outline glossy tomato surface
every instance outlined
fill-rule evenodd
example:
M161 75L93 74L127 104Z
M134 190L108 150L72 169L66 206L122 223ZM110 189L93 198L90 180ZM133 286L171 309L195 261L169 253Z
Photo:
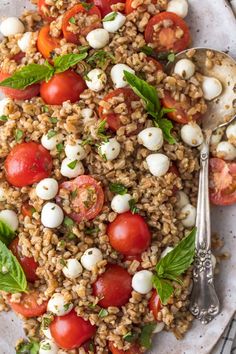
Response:
M88 1L91 3L92 2L98 7L103 17L109 13L112 12L111 6L116 4L119 3L125 3L125 0L92 0Z
M42 27L39 32L37 42L37 46L39 51L43 56L43 57L47 59L50 58L55 48L58 48L60 45L60 38L56 38L51 36L50 33L50 26L48 25L43 27Z
M50 22L52 22L55 18L49 15L49 9L47 3L46 5L46 0L38 0L38 11L39 13L45 21Z
M22 59L25 57L25 53L21 51L20 52L16 54L12 57L11 56L11 60L14 60L17 64L21 64Z
M23 205L22 203L21 211L23 215L23 216L27 216L32 217L32 216L35 211L35 209L30 205L26 202Z
M30 185L50 176L52 168L52 158L50 154L42 145L35 142L28 142L15 145L7 157L5 161L5 166L6 178L8 182L14 186L19 187Z
M127 212L118 215L114 221L108 225L107 233L109 237L110 244L115 250L125 255L136 255L140 254L146 250L149 246L151 241L151 234L147 224L143 217L137 214L132 214L131 212Z
M95 335L96 331L96 326L93 326L90 322L85 320L81 317L76 314L75 310L73 310L66 315L62 316L56 316L53 321L50 325L50 330L53 338L58 346L64 349L68 349L68 350L77 348L90 339Z
M112 354L139 354L143 353L140 348L137 344L133 344L129 350L123 351L125 350L120 350L114 346L115 345L111 342L109 342L109 350L110 350Z
M159 295L158 295L156 290L153 290L152 295L149 301L149 308L151 312L152 310L153 315L156 320L158 320L158 314L161 309L161 303Z
M4 95L13 99L20 100L27 100L38 95L40 90L40 85L38 84L33 84L22 90L15 89L7 87L0 86L0 90L2 91ZM0 72L0 82L11 76L11 75L6 73Z
M10 299L9 304L14 311L18 313L27 318L37 317L42 315L46 312L47 306L47 301L45 301L41 304L37 303L39 296L39 295L37 291L31 291L31 292L23 294L19 303L13 302Z
M96 296L101 299L98 304L103 308L107 308L110 306L120 307L126 304L131 296L132 288L131 283L132 279L130 275L127 270L122 267L118 265L112 264L108 264L107 268L103 274L99 277L93 285L93 292L94 296Z

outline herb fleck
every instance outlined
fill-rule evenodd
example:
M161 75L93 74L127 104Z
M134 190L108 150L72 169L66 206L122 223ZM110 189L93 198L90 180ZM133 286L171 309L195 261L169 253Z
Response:
M138 213L139 211L138 207L137 209L135 198L134 200L133 198L129 200L130 212L131 210L132 214Z
M117 194L122 195L126 194L128 191L127 189L123 184L119 183L110 183L109 186L109 190L113 193Z
M109 141L110 136L106 135L106 123L107 123L105 119L101 121L100 122L98 126L97 134L99 138L106 142Z
M50 119L51 123L56 124L58 121L59 120L55 117L51 117Z
M56 148L59 154L61 154L62 153L64 149L64 145L61 143L60 143L56 145Z
M71 17L69 20L70 23L72 24L76 24L76 22L75 17Z
M103 18L102 22L109 22L115 20L118 14L117 12L113 12L109 14Z
M80 2L80 3L84 8L87 12L88 11L92 9L91 8L95 5L92 3L91 4L84 2Z
M19 129L17 129L15 133L15 138L17 142L21 140L23 136L23 131Z
M85 234L88 235L93 235L93 234L98 232L99 230L99 228L97 227L90 227L92 228L88 228L84 230Z
M75 160L71 162L67 165L70 169L75 169L76 166L78 162L78 160Z
M47 138L50 139L56 135L57 135L57 132L52 130L50 130L47 135Z
M8 117L4 115L0 116L0 121L3 121L4 122L8 120Z
M107 316L108 315L108 311L104 309L101 309L98 315L100 318L103 318Z

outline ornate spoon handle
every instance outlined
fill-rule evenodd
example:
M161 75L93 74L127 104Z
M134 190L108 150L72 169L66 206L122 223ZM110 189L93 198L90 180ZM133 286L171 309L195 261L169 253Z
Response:
M190 310L194 316L200 320L204 324L206 324L212 320L219 312L219 301L214 287L213 278L213 270L211 256L211 235L210 214L209 197L208 176L209 174L208 170L209 166L209 148L210 132L202 146L200 153L200 162L201 166L199 180L199 187L197 209L196 228L197 226L196 243L196 250L193 274L193 288L190 303Z

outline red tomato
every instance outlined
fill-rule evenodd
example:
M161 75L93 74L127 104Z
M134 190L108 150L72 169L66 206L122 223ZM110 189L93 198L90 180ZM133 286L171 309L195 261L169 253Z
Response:
M47 5L45 0L38 0L38 11L39 13L45 21L50 22L52 22L55 18L51 16L49 16L49 10L48 5Z
M38 278L36 274L36 271L38 267L38 263L35 261L33 257L27 257L22 255L21 252L19 245L19 241L18 237L14 239L9 246L9 248L18 260L22 267L26 276L26 279L30 282L35 282Z
M4 95L13 99L20 100L28 100L38 95L39 94L40 86L39 84L33 84L22 90L15 89L7 87L1 86L0 85L0 90L2 91ZM11 76L11 75L6 73L0 72L0 82Z
M25 56L25 53L21 51L15 55L10 59L13 60L18 64L20 64L22 60Z
M96 296L101 299L98 303L100 307L107 308L110 306L120 307L126 304L131 296L132 288L131 284L132 280L130 275L127 270L118 265L113 264L109 264L106 270L96 281L93 285L93 292L94 296Z
M160 312L162 305L161 307L161 303L159 295L158 295L156 290L153 290L152 296L151 297L149 301L149 308L151 312L152 310L153 315L156 320L158 320L158 313Z
M236 203L236 162L225 162L224 160L217 158L211 158L210 161L210 199L213 204L218 205L231 205Z
M50 330L53 338L58 346L64 349L74 349L80 347L84 343L94 336L96 332L96 327L92 325L89 321L84 320L83 318L78 316L74 310L66 315L62 316L56 316L53 321L50 325Z
M142 352L140 348L137 344L133 344L130 349L125 351L121 350L120 350L114 346L115 345L111 342L109 342L109 350L110 350L112 354L141 354Z
M103 17L109 13L112 12L111 6L118 3L125 3L125 0L91 0L88 2L93 2L99 9L101 11L102 17Z
M146 250L149 246L151 241L151 235L148 226L143 217L137 214L133 214L130 212L124 212L126 213L119 214L113 222L108 225L107 234L108 234L110 243L113 248L119 252L125 255L136 255L140 254Z
M86 84L82 77L78 74L71 70L66 71L61 73L56 74L47 82L42 82L40 90L40 94L45 103L52 105L60 105L64 102L69 100L72 103L78 101L82 92L86 89Z
M37 46L39 51L43 56L43 57L47 59L51 57L51 55L55 48L61 47L60 46L60 38L52 37L50 34L50 27L51 26L47 25L43 27L42 27L39 32L37 42Z
M188 26L184 20L174 13L168 12L160 12L151 18L148 23L145 30L145 39L147 43L154 43L157 51L162 52L168 51L179 52L185 49L189 46L191 40L190 37L190 32ZM166 20L172 21L172 25L168 27L162 26L162 22ZM181 38L177 38L176 34L176 30L183 30L183 35ZM160 27L156 31L154 30L158 24L160 24Z
M60 185L60 189L65 189L72 193L71 200L71 206L74 210L69 216L74 220L79 223L83 220L90 220L95 218L99 214L102 209L104 202L104 194L100 183L96 181L93 177L86 175L82 175L72 180L64 182ZM63 206L63 202L62 199L58 195L57 202Z
M25 293L22 295L20 303L12 302L10 299L9 304L14 311L18 313L27 318L37 317L42 315L46 312L47 308L47 301L44 301L40 306L37 302L39 295L37 291L32 291L28 293Z
M32 216L35 211L33 207L27 203L24 203L21 208L21 213L22 211L23 216L27 216L32 217Z
M14 186L19 187L30 185L50 176L52 168L52 159L50 153L41 145L32 141L27 143L22 143L15 146L13 148L5 161L5 165L6 177L7 181Z
M161 70L163 71L163 67L161 63L155 59L151 57L146 57L146 61L148 62L152 62L156 68L157 72L159 70Z
M101 27L101 15L100 11L96 6L92 6L91 10L86 10L82 4L78 4L74 6L64 14L62 25L62 29L64 37L67 41L72 43L79 44L80 42L80 37L83 36L85 37L89 32L96 28ZM97 20L94 21L91 25L80 28L80 31L75 34L67 29L70 25L70 19L79 13L83 14L87 14L88 17L89 16L97 15Z

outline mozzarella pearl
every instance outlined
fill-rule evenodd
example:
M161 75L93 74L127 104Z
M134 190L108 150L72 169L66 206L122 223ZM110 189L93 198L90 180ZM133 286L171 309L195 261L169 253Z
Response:
M63 316L67 314L72 310L73 306L73 304L71 303L66 302L66 301L63 295L59 293L54 293L50 299L47 306L47 310L58 316Z
M213 133L211 137L211 145L217 145L221 140L224 134L224 129L222 128L220 128L216 130L217 131Z
M32 33L33 32L28 32L24 33L22 37L17 41L18 45L22 52L27 52L27 49L28 51L31 45Z
M7 106L11 100L8 98L4 98L0 100L0 116L1 116L6 114L6 108Z
M62 138L60 134L56 134L56 135L49 138L48 135L49 134L46 134L42 136L41 141L42 145L48 150L52 150L56 148L56 145L60 143L62 140Z
M176 192L177 204L178 208L182 209L184 207L188 204L190 203L189 199L186 193L182 191L178 191Z
M66 260L66 265L62 270L64 274L67 278L74 279L78 277L82 272L82 267L78 260L76 259L71 258L71 259Z
M111 206L112 210L116 212L117 213L122 213L126 212L131 209L130 208L129 202L132 198L130 194L126 194L122 195L115 195L112 200L111 202Z
M222 93L222 85L220 81L216 78L212 77L204 77L202 83L202 85L203 95L206 100L212 100L217 97Z
M75 159L66 158L62 161L60 173L64 176L70 178L74 178L80 175L83 175L84 173L84 168L81 162ZM73 168L72 169L69 165L75 161L75 160L77 161L75 167Z
M0 219L8 225L12 231L16 231L19 225L19 223L17 215L13 210L5 209L0 212Z
M162 147L163 143L163 134L161 129L156 127L152 127L142 130L138 135L138 142L148 149L152 151L156 151L158 150Z
M152 154L148 156L147 156L146 160L149 170L153 176L160 177L165 175L169 169L170 165L170 163L169 159L166 155L159 153L155 154Z
M195 71L195 65L191 60L187 59L180 59L175 65L174 69L174 73L179 75L180 76L185 79L189 79L190 78L194 75Z
M132 288L137 292L141 294L147 294L151 291L153 287L152 280L153 275L151 271L146 270L142 270L134 274L134 275L132 279Z
M182 18L185 18L187 16L188 12L188 2L185 0L172 0L168 3L167 8L167 10L166 11L175 13L176 14Z
M25 29L23 23L16 17L10 17L6 19L2 21L2 22L0 25L0 32L6 37L14 35L21 33L23 33Z
M109 42L109 34L107 30L100 28L96 29L95 29L90 32L89 33L86 38L90 46L95 49L100 49L106 46Z
M111 139L110 138L108 142L104 142L100 147L100 150L101 154L105 156L107 160L107 161L111 161L117 158L120 152L121 148L120 143L114 138Z
M107 81L107 77L104 71L100 69L92 69L87 75L88 79L86 81L88 88L95 92L98 92L104 89L105 85Z
M92 271L96 264L102 261L103 257L101 251L97 248L90 248L86 250L82 256L80 261L81 261L82 266L87 270Z
M168 248L167 246L161 254L160 258L164 258L167 254L173 250L173 247L168 246Z
M47 339L52 339L52 337L51 332L49 327L45 329L42 329L42 331L44 335Z
M44 200L48 200L52 199L57 195L58 189L58 183L55 179L51 178L45 178L38 183L36 187L36 195L40 198Z
M135 71L125 64L117 64L113 66L111 70L111 78L115 88L122 88L126 86L127 86L127 82L124 77L124 71L127 71L133 74L135 74Z
M230 161L235 159L236 157L236 149L231 143L226 141L223 141L219 143L216 148L216 153L217 157Z
M81 113L82 117L86 120L90 119L93 115L93 110L89 108L85 108L81 110Z
M181 209L181 213L187 214L186 215L186 216L183 220L182 218L182 223L186 228L190 228L194 226L196 221L196 208L190 204L187 204L186 206Z
M226 130L226 135L229 140L235 141L236 139L236 123L233 123L229 125Z
M6 199L6 195L5 191L1 186L0 189L0 202L4 201Z
M190 123L182 126L181 131L181 137L184 142L188 145L192 147L194 147L198 146L202 144L204 139L203 136L203 134L201 128L195 123Z
M57 354L58 352L58 348L56 344L53 340L47 339L46 339L42 341L41 340L39 350L39 354Z
M86 152L84 148L79 144L81 144L81 140L77 140L75 143L75 145L66 144L65 149L65 153L68 158L72 160L83 160L86 156Z
M54 203L48 202L43 206L41 214L41 221L44 226L50 228L55 228L59 227L62 223L64 218L64 215L62 209L58 205Z
M120 29L124 24L126 20L126 18L122 13L118 12L112 12L108 14L104 17L104 20L109 16L109 17L112 16L113 13L115 17L114 19L110 21L104 21L103 23L103 25L104 29L111 33L114 33Z
M156 325L155 329L154 329L153 333L155 333L155 334L160 332L164 329L165 325L164 322L158 322Z

